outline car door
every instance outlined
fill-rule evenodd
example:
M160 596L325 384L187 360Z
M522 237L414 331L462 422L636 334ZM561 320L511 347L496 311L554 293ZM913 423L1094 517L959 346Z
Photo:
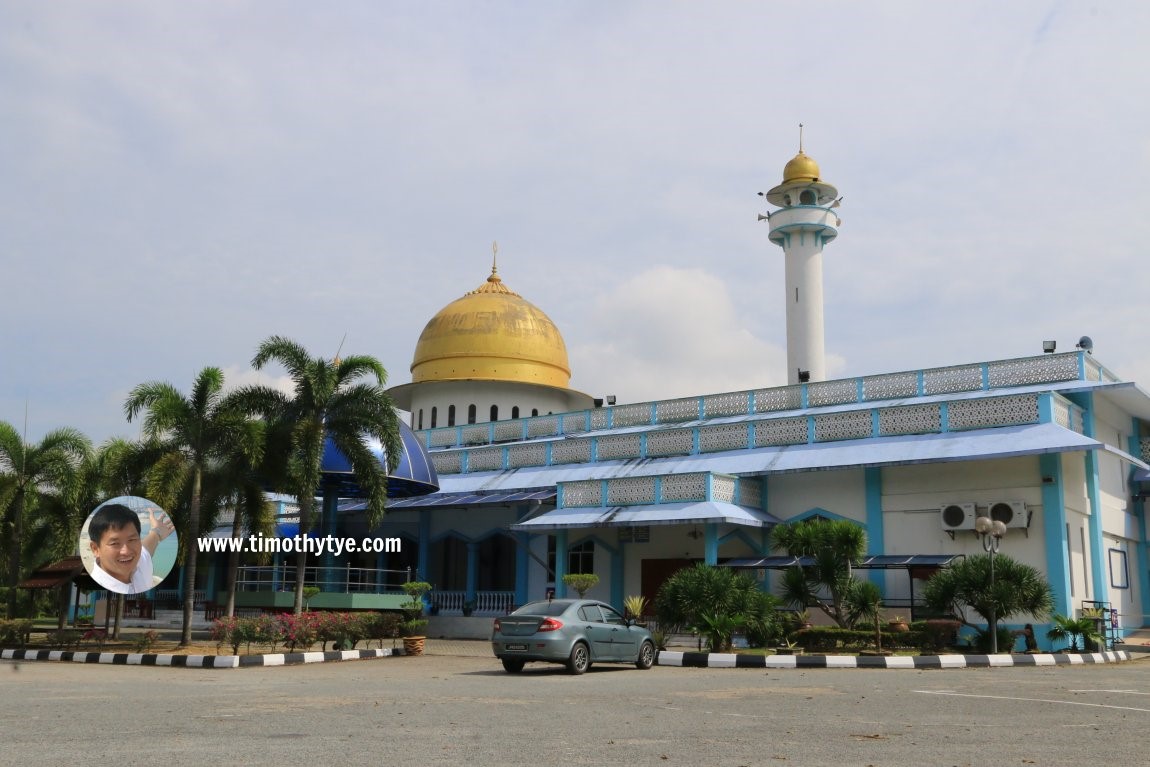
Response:
M599 606L594 604L588 604L580 607L578 611L583 632L591 643L594 660L615 660L615 650L612 641L612 627L605 623Z
M610 634L612 645L612 655L617 660L629 661L637 657L638 649L637 639L623 616L611 607L607 605L599 605L605 624L610 627Z

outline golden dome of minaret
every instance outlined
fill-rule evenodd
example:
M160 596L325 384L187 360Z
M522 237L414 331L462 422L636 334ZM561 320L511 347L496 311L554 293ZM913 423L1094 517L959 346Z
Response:
M569 385L570 371L565 343L557 327L544 312L505 285L493 262L491 274L483 284L442 308L426 325L418 340L411 367L412 384L432 381L479 380L518 382L565 388Z
M816 182L820 180L820 168L816 161L800 149L799 153L785 165L783 173L783 184L798 181L807 181Z

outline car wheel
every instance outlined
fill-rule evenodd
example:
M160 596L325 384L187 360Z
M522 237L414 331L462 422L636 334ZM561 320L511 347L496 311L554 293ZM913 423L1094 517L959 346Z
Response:
M637 668L643 670L648 670L653 666L656 658L656 651L654 646L650 641L645 641L641 645L636 663Z
M508 673L518 673L522 671L525 665L525 661L522 659L508 658L502 658L501 661L504 668Z
M590 667L590 656L588 646L581 642L577 642L572 649L570 656L566 665L569 673L576 675L582 674Z

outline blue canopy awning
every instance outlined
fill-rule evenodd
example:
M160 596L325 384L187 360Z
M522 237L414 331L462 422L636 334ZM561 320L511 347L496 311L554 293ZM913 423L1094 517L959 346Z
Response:
M851 565L858 569L883 569L921 567L941 567L965 556L964 554L898 554L868 556ZM795 566L812 566L815 561L813 557L796 557L785 555L777 555L758 558L745 558L730 560L721 564L727 567L750 569L784 569Z
M555 509L529 520L509 526L513 530L531 532L579 528L718 523L723 523L753 527L761 527L777 524L780 520L761 510L724 502L700 501L647 505L600 507L571 507Z

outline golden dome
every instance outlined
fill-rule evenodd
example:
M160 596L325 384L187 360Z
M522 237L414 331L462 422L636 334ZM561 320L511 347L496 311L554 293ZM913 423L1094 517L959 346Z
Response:
M571 379L566 347L559 330L545 313L506 286L494 268L484 284L444 307L426 325L419 338L411 366L412 383L454 380L485 380L523 382L565 388Z
M808 181L815 182L820 180L820 169L817 163L800 149L799 153L786 164L783 173L783 184L795 181Z

